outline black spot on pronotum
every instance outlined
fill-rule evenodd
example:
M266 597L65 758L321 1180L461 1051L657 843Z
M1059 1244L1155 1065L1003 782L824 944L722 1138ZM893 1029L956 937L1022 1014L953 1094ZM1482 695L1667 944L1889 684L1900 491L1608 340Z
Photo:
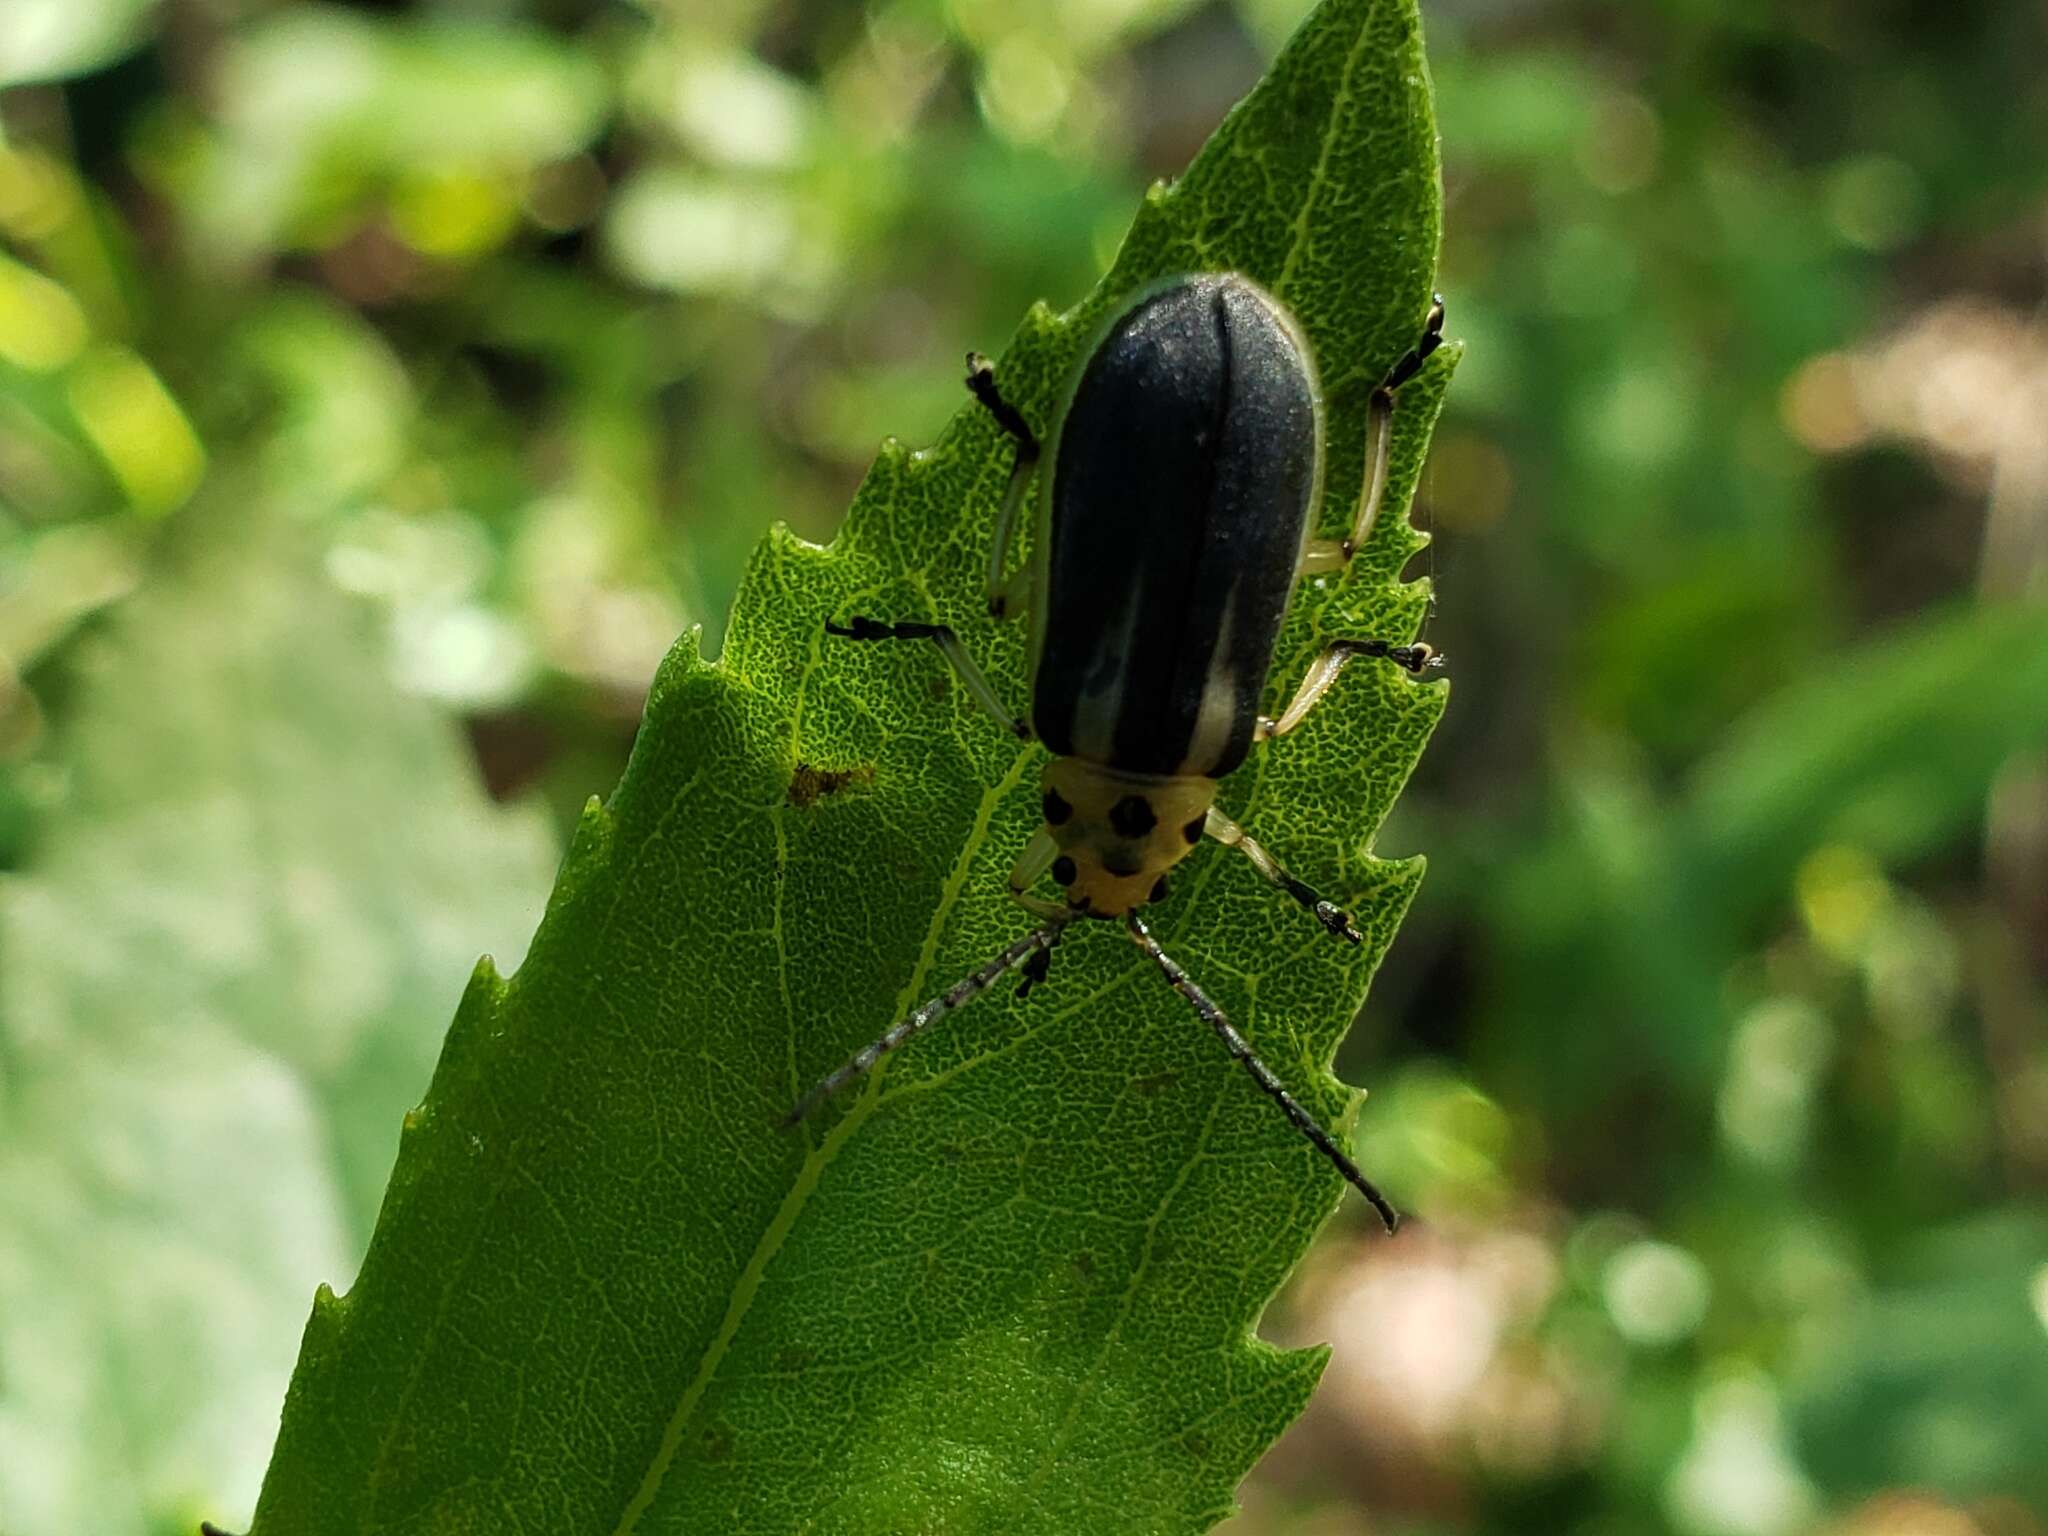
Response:
M1165 900L1168 894L1169 887L1166 879L1163 875L1155 883L1147 899L1154 904Z
M1115 878L1128 878L1142 873L1142 865L1137 859L1121 857L1108 857L1103 860L1104 871Z
M1052 879L1061 886L1072 886L1078 875L1077 867L1072 857L1060 856L1053 864L1051 868Z
M1141 795L1133 794L1124 797L1115 803L1109 814L1110 825L1120 836L1135 839L1149 833L1157 824L1157 816L1148 801Z
M1042 808L1044 820L1050 827L1064 824L1073 815L1073 808L1055 789L1048 789L1043 796Z
M809 807L818 801L841 793L850 787L871 783L876 775L872 765L862 765L847 769L831 769L800 762L794 771L787 793L788 803L799 808Z
M1197 843L1203 834L1206 817L1198 816L1186 824L1182 829L1182 835L1185 841L1191 846Z

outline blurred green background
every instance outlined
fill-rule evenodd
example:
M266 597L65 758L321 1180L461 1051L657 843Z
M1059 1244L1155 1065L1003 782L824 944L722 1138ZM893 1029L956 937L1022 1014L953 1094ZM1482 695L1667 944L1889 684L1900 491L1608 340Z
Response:
M576 808L617 778L656 659L686 624L715 644L745 553L772 519L827 538L881 434L925 443L959 402L959 354L999 346L1031 300L1071 303L1103 269L1145 184L1180 168L1305 12L1305 0L471 1L316 6L281 0L8 0L0 10L0 1283L0 1532L163 1532L248 1511L314 1284L353 1273L396 1142L476 952L516 963ZM1418 1224L1389 1244L1351 1202L1264 1325L1271 1339L1337 1345L1316 1405L1247 1484L1232 1534L2039 1536L2048 1526L2048 10L2006 1L1437 2L1425 6L1445 141L1449 331L1469 345L1417 504L1456 697L1380 849L1428 852L1432 872L1339 1067L1371 1088L1359 1150Z

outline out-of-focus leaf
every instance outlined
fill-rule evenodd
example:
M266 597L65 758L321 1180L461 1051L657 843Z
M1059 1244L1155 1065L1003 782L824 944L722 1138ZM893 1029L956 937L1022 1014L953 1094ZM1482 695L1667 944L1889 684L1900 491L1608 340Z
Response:
M1724 747L1705 761L1694 776L1684 821L1688 838L1706 867L1704 895L1722 914L1738 920L1783 893L1790 872L1803 853L1830 841L1849 841L1887 859L1911 858L1980 816L1993 777L2012 754L2048 740L2048 611L2037 605L1976 608L1928 620L1867 646L1822 660L1738 724ZM1796 653L1785 660L1795 670L1808 662Z
M510 983L480 970L406 1138L370 1254L352 1293L318 1296L255 1526L259 1533L422 1531L523 1523L616 1532L1191 1531L1223 1513L1238 1477L1303 1404L1321 1358L1260 1345L1249 1328L1343 1188L1114 929L1077 931L1028 1005L999 993L947 1022L796 1133L775 1126L800 1091L920 998L943 988L1024 929L1002 876L1037 815L1041 748L1023 747L972 709L927 650L833 645L822 624L854 611L955 622L1008 696L1022 698L1024 634L987 621L979 581L1012 450L989 419L964 405L934 450L886 444L832 549L776 534L754 556L718 666L686 639L663 666L624 782L586 816L526 965ZM1103 286L1066 316L1034 310L999 365L1008 391L1041 424L1107 307L1162 273L1237 267L1291 302L1316 347L1331 428L1324 527L1341 526L1359 494L1369 391L1419 331L1439 237L1435 141L1413 0L1329 0L1177 186L1152 194ZM1442 691L1370 665L1348 672L1328 705L1226 785L1225 802L1304 875L1352 903L1370 937L1362 952L1336 945L1241 860L1200 850L1159 927L1326 1122L1340 1122L1350 1100L1326 1066L1421 871L1366 851L1441 708ZM1351 572L1307 590L1283 636L1273 695L1291 685L1324 636L1412 633L1425 595L1396 576L1420 543L1403 516L1451 363L1443 356L1402 396L1391 499Z
M580 49L543 31L444 20L390 21L332 8L299 7L249 29L223 63L214 133L165 169L197 224L232 255L247 255L274 247L323 246L351 230L366 196L390 201L403 233L418 250L458 256L497 241L515 216L521 180L536 167L577 152L596 134L610 106L606 77Z
M156 0L8 0L0 25L0 87L30 81L59 79L94 69L134 47L143 35L145 19L156 9Z
M2003 1498L2040 1510L2048 1503L2048 1332L2038 1311L2048 1245L2048 1219L2014 1213L1927 1235L1899 1267L1895 1283L1850 1307L1820 1331L1792 1373L1792 1422L1808 1469L1837 1498L1861 1498L1891 1487L1926 1487L1960 1500Z
M394 694L355 614L321 582L297 532L249 516L245 483L222 485L195 509L166 565L70 656L76 673L55 755L65 782L24 873L0 886L0 1524L13 1536L136 1536L253 1500L309 1282L351 1270L369 1233L401 1119L434 1055L434 1021L451 999L451 979L481 946L515 952L547 881L551 850L536 817L488 808L445 721Z

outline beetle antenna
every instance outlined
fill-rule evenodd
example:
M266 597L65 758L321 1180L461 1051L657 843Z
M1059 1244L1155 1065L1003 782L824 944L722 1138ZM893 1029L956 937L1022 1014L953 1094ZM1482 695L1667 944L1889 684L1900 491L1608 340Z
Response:
M967 1003L1013 969L1052 949L1076 914L1059 913L1040 928L1013 942L994 958L909 1014L806 1093L780 1122L783 1129L794 1127L822 1102L868 1071L887 1053L894 1050L937 1019Z
M1290 1094L1230 1022L1222 1010L1159 945L1135 911L1127 919L1127 929L1134 943L1150 957L1169 983L1215 1031L1227 1049L1296 1127L1372 1205L1390 1234L1397 1228L1400 1218L1397 1211L1310 1114Z

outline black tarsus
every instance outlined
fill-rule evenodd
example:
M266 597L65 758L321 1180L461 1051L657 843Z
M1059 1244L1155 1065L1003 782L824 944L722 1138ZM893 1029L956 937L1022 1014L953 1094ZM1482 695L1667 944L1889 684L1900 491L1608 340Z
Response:
M872 641L888 639L927 640L941 640L952 637L954 633L950 626L919 622L889 623L858 615L850 617L848 626L837 625L828 620L824 626L828 634L860 641Z
M1316 890L1283 869L1280 873L1280 887L1320 923L1331 935L1355 945L1362 943L1363 936L1344 910L1320 895Z
M1418 343L1393 366L1377 388L1377 392L1390 395L1418 372L1424 362L1440 346L1445 318L1445 307L1441 294L1432 294L1432 305L1425 322L1424 332Z
M1163 949L1134 911L1127 918L1127 931L1175 989L1216 1033L1232 1056L1242 1065L1260 1089L1273 1099L1297 1130L1312 1143L1375 1209L1389 1234L1396 1230L1400 1220L1399 1213L1320 1125L1291 1095L1232 1025L1225 1014Z
M967 355L966 385L979 403L991 414L1003 431L1017 442L1020 462L1036 461L1041 452L1039 440L1020 412L1003 397L995 381L993 364L985 355L970 351Z
M1419 675L1424 671L1444 667L1446 657L1427 643L1398 644L1387 640L1341 640L1332 642L1332 648L1343 650L1352 656L1387 659L1414 675Z

